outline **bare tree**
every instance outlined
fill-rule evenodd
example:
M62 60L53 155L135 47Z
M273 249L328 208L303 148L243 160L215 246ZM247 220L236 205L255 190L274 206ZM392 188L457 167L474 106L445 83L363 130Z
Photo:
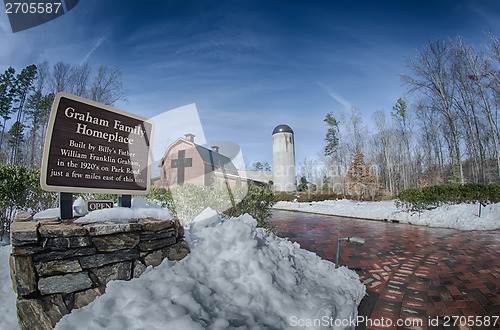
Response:
M493 141L493 149L497 164L497 174L500 179L500 167L499 132L494 117L491 99L487 86L488 86L491 69L489 63L475 50L473 46L467 45L461 38L457 38L456 42L452 42L452 46L455 52L456 61L458 62L457 67L462 70L462 75L456 75L462 79L462 86L469 87L469 95L476 97L468 103L473 106L476 101L478 106L482 109L487 119L489 126L490 135ZM469 81L465 82L465 76ZM471 111L475 110L472 107Z
M459 182L464 183L462 160L458 131L456 127L456 111L454 107L454 100L455 86L449 70L449 64L451 60L451 54L445 42L437 40L426 45L422 51L415 50L415 60L409 59L407 63L408 68L412 71L413 75L401 75L404 84L408 85L411 91L420 91L432 101L431 105L443 116L448 126L448 130L450 135L449 142L450 153L452 154L453 164L459 169Z
M361 114L358 108L352 106L349 111L346 117L346 120L342 120L345 124L345 128L352 143L350 150L353 155L358 149L362 152L364 148L364 139L365 141L363 131L367 132L363 128L363 119Z
M91 66L86 62L85 64L77 65L72 68L71 75L71 92L72 94L86 98L88 97L88 88L89 78L91 71Z
M51 82L52 90L54 94L61 92L70 92L71 90L70 81L71 83L71 65L67 63L61 62L57 62L53 67L51 77L52 77Z
M50 68L48 61L44 61L36 65L38 66L37 67L38 71L37 77L35 83L35 91L39 91L43 94L45 93L47 88L50 88L50 81L51 77Z
M113 68L109 68L106 66L100 66L90 87L90 98L95 101L101 103L108 105L113 105L116 101L121 100L125 100L126 91L124 88L121 80L122 74L121 70L117 67Z
M387 123L384 112L380 110L374 113L372 117L375 123L377 130L377 134L374 139L377 146L379 143L379 151L380 159L379 161L380 177L384 182L385 185L388 189L391 196L397 194L397 190L394 184L394 172L393 168L394 160L393 148L392 147L394 140L392 137L394 136L391 132L390 124Z
M315 174L316 160L313 158L308 158L306 157L300 165L300 167L301 175L306 178L307 182L311 183L316 181L316 172Z

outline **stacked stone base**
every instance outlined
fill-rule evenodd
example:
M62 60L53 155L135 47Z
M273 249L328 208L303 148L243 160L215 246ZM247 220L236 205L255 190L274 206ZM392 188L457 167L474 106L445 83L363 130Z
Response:
M76 224L71 220L66 221L50 220L34 221L30 213L20 213L11 226L11 237L12 253L10 257L11 276L13 287L17 294L17 315L21 329L52 329L59 320L73 309L85 306L104 293L108 282L114 280L128 280L139 277L148 266L158 266L166 257L170 260L181 260L190 252L188 244L184 239L184 231L178 220L165 220L143 219L131 221L127 223L114 223Z

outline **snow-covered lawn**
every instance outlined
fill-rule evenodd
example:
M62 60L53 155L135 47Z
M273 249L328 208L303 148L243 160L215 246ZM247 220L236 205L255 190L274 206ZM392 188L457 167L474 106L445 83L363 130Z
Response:
M268 329L292 329L295 325L319 319L325 320L348 320L356 317L358 305L365 293L365 287L360 283L358 275L345 267L334 269L334 264L300 248L297 243L269 235L262 229L256 227L256 221L248 215L225 220L221 219L214 211L206 210L191 225L186 227L185 234L192 251L185 259L175 262L165 261L156 268L149 267L141 277L130 281L115 281L108 283L106 293L84 308L74 310L59 322L55 329ZM12 290L9 276L8 257L10 246L0 247L0 311L1 329L17 329L15 305L15 296Z
M479 204L471 204L445 205L432 210L426 210L420 213L405 212L396 208L394 201L370 202L353 201L344 199L340 200L316 202L306 203L300 202L279 202L274 205L274 209L294 210L299 211L351 217L381 220L396 220L402 223L408 223L416 225L423 225L433 227L438 227L451 228L465 230L483 230L500 229L500 203L495 204L491 204L481 208L481 217L478 216L479 212Z
M4 330L19 329L16 316L16 295L12 287L10 276L9 256L11 251L11 246L9 245L2 246L0 241L0 329Z

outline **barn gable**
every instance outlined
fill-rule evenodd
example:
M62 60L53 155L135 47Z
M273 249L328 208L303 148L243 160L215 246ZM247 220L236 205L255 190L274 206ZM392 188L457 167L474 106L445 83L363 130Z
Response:
M161 168L161 185L168 186L181 185L185 183L190 183L200 185L212 186L215 180L222 177L227 181L228 176L234 177L238 177L238 172L230 158L219 153L216 147L212 150L200 145L194 143L194 135L188 133L185 138L179 138L169 146L159 164Z

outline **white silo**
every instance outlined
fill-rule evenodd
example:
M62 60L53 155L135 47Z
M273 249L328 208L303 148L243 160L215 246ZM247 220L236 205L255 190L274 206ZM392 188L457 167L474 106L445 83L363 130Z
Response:
M295 191L296 189L295 154L294 145L294 131L287 125L283 124L277 126L273 131L273 164L274 190L279 191Z

